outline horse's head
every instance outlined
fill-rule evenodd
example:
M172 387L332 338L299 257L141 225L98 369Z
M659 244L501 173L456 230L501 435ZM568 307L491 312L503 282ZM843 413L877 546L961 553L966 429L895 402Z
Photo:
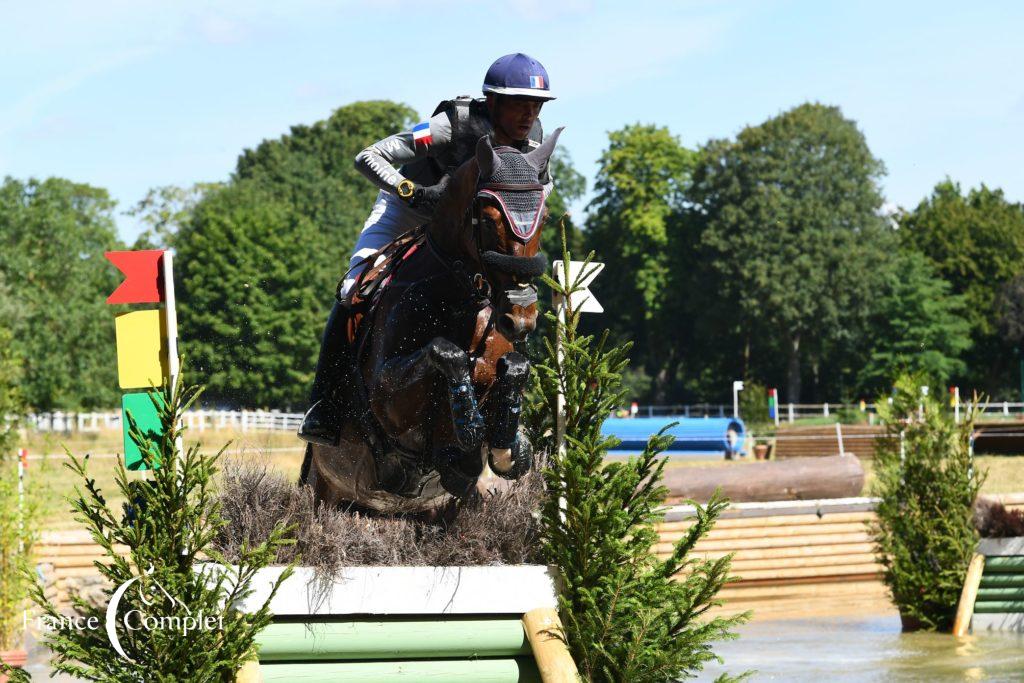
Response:
M462 196L462 202L452 197L465 211L458 249L462 255L473 262L483 281L474 283L478 289L483 289L495 307L497 330L511 341L521 341L536 328L537 310L537 292L534 280L547 270L547 259L540 251L540 236L547 214L541 181L562 128L559 128L538 147L526 154L508 146L493 148L489 137L485 136L478 142L475 156L456 172L452 183L461 190L452 194Z

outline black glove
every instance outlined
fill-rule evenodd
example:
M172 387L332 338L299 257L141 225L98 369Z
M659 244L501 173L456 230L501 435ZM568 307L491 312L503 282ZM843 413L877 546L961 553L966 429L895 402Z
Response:
M407 200L410 207L419 214L427 217L431 217L440 199L446 192L449 181L449 177L445 176L437 184L430 186L415 185L412 195Z

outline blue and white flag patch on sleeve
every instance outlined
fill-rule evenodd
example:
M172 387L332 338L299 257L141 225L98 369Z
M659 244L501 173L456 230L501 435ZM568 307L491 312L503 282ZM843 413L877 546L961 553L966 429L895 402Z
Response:
M429 120L415 125L412 130L413 134L413 141L417 146L421 145L425 147L430 145L432 141Z

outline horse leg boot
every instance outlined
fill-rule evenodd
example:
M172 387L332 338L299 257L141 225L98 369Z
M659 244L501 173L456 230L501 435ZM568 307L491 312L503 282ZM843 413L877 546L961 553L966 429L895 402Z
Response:
M340 385L350 371L352 362L350 345L347 336L347 325L351 309L345 304L335 301L325 328L310 397L311 406L305 415L298 436L305 441L328 446L336 446L339 440L343 408L339 396Z
M483 437L484 421L479 411L475 393L471 380L469 358L463 350L449 340L442 338L436 338L428 344L428 355L432 364L447 381L449 393L449 400L456 443L461 450L468 452L478 452Z
M519 432L519 427L523 395L529 376L529 361L518 352L510 352L499 359L496 368L496 379L492 391L487 426L488 459L493 473L508 479L517 479L528 471L532 465L532 449L528 441Z

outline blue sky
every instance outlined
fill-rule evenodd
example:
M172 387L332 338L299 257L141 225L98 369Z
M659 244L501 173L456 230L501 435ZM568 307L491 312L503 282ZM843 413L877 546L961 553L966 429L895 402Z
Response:
M1024 4L1007 2L625 2L510 0L489 3L458 0L353 2L294 0L285 3L235 2L59 1L30 3L2 0L0 30L0 174L20 177L57 175L107 188L123 210L142 198L149 187L225 179L242 149L287 132L290 125L324 119L335 107L360 99L394 98L426 114L443 97L477 92L486 66L500 54L522 50L544 61L559 99L544 108L545 126L567 125L563 141L580 169L591 180L608 131L636 121L666 125L689 146L736 132L808 99L837 105L862 128L874 153L886 163L885 193L889 204L913 207L946 174L968 186L982 183L1003 188L1011 199L1024 201L1024 39ZM130 217L118 216L122 237L130 240L139 231Z

